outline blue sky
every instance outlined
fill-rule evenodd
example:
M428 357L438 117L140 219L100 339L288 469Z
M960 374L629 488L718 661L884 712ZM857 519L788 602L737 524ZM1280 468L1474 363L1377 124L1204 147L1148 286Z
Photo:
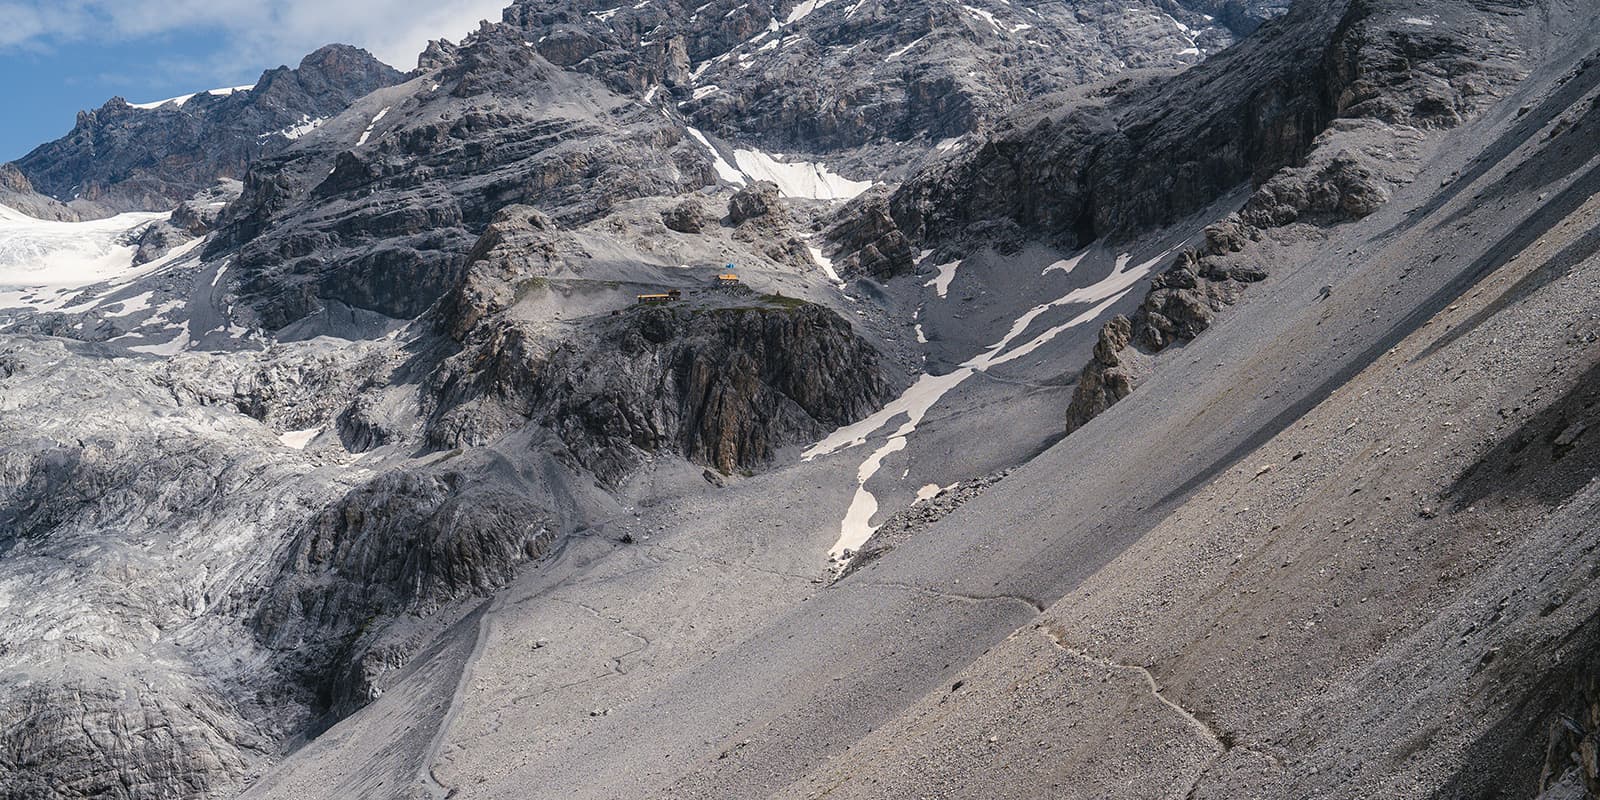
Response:
M458 40L482 19L498 19L505 0L0 0L0 133L0 161L11 160L71 130L78 110L97 108L117 94L133 102L146 102L211 88L253 84L262 71L282 64L295 65L303 55L330 41L362 45L401 70L413 68L416 55L431 37Z

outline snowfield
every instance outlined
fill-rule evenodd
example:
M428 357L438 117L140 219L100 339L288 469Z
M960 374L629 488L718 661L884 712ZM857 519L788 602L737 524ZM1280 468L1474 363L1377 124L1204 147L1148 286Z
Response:
M734 163L729 163L722 153L704 133L693 127L687 127L687 132L708 151L719 178L730 183L741 185L755 181L769 181L777 185L780 193L783 197L823 200L850 200L871 188L874 182L852 180L834 173L821 163L801 161L787 162L756 149L738 148L733 150Z
M160 213L124 213L106 219L75 223L39 220L0 205L0 308L28 307L40 310L59 310L81 288L107 282L121 283L158 268L170 259L163 259L137 267L133 266L136 234L145 226L168 215Z

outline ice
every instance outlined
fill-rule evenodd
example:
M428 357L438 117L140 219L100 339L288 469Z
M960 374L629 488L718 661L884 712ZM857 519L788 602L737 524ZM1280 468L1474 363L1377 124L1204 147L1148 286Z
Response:
M105 282L123 282L161 267L173 257L137 267L132 262L136 247L133 235L145 226L168 215L157 213L127 213L100 220L73 223L39 220L0 205L0 308L23 306L41 310L60 310L77 290Z

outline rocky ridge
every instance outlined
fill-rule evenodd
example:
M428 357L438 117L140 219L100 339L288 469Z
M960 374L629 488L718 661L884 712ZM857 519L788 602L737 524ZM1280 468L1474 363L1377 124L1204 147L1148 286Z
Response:
M361 49L331 44L305 57L296 68L282 67L266 71L253 87L200 93L154 105L132 105L118 96L96 110L80 112L73 130L59 140L41 146L11 164L11 168L27 178L38 191L95 217L123 211L166 211L223 178L241 179L255 160L283 148L371 91L397 82L402 75Z

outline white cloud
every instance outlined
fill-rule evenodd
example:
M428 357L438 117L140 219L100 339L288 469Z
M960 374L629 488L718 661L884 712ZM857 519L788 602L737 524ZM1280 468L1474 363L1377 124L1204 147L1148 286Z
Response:
M477 27L479 19L499 20L505 0L0 0L0 48L54 47L96 42L119 42L162 34L201 31L218 33L230 57L262 68L297 62L301 55L331 41L363 46L384 61L403 69L410 68L427 40L441 37L456 40Z

